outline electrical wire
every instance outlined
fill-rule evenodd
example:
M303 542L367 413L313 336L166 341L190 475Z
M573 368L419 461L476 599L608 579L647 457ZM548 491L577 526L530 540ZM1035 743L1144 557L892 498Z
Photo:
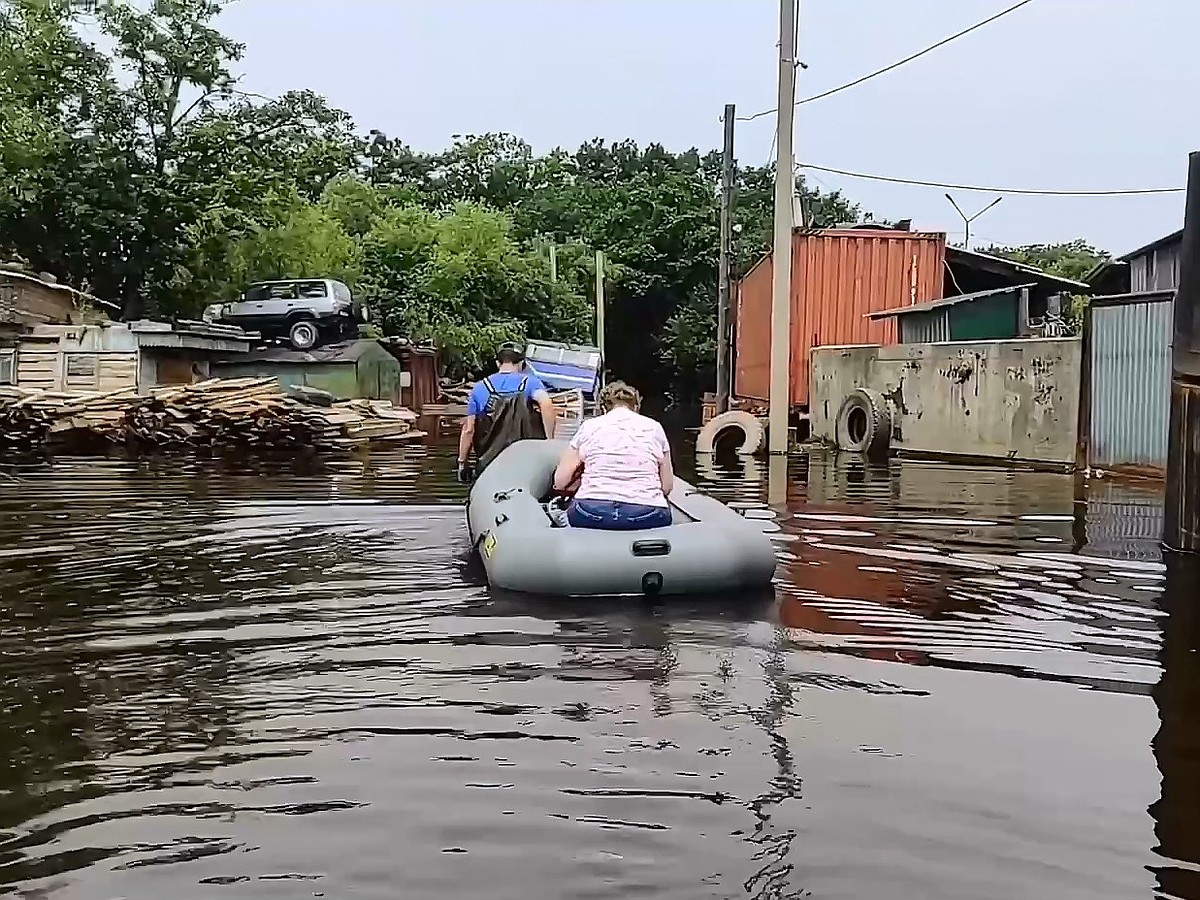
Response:
M891 183L948 189L1014 195L1043 196L1074 196L1079 197L1149 195L1183 193L1186 189L1181 187L1104 190L1061 190L990 187L903 178L863 173L805 163L799 163L796 167L854 178Z
M856 86L876 77L887 73L917 59L924 55L1018 10L1033 0L1021 0L1011 6L997 13L900 60L846 83L813 96L796 101L796 106L826 98ZM777 107L744 117L739 117L739 121L751 121L777 113Z

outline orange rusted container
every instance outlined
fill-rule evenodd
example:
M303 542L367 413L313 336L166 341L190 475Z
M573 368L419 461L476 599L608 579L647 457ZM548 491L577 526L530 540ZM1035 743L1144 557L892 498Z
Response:
M792 407L806 407L809 395L810 350L819 346L862 344L890 345L898 342L895 318L868 320L869 313L943 298L945 235L941 233L918 233L879 229L832 229L819 231L797 231L793 234L790 399ZM768 400L771 341L770 323L773 268L771 258L767 255L746 273L737 286L735 357L733 393L738 398Z

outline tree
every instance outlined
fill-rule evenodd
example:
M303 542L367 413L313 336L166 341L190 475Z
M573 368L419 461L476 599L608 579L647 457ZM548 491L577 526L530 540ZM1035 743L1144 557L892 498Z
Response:
M386 328L418 338L435 338L450 352L452 366L460 372L474 372L486 365L499 342L530 337L582 340L591 318L585 299L567 285L550 283L548 265L535 253L524 249L513 239L511 223L501 214L476 204L460 203L451 212L439 214L414 205L393 207L378 217L362 241L363 278L358 287Z
M127 315L196 315L206 304L235 295L248 280L299 275L342 277L378 311L387 327L443 342L464 370L483 363L500 337L588 340L595 330L592 298L596 250L608 257L609 367L649 388L685 370L699 386L710 364L715 326L719 155L600 140L540 154L512 134L463 135L442 153L422 153L376 129L360 138L349 117L309 91L269 99L240 92L234 70L245 49L214 27L226 0L101 0L97 18L104 40L93 46L74 25L74 5L56 0L0 0L0 245L67 281L123 303ZM737 267L741 270L768 249L773 209L773 170L749 167L739 172ZM858 220L860 211L837 193L802 192L816 225ZM550 281L546 247L556 246L558 281Z
M985 248L980 252L1005 258L1041 269L1045 272L1078 281L1083 281L1086 274L1099 263L1111 259L1111 254L1095 247L1081 239L1055 244L1034 244L1012 247L993 245Z

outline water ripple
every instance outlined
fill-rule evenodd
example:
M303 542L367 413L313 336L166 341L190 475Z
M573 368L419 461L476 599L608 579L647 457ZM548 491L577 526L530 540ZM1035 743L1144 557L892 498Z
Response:
M1072 478L903 463L878 469L814 456L778 476L761 460L699 460L695 480L771 532L781 561L775 596L668 603L533 600L489 590L468 550L451 448L437 444L324 466L311 462L65 460L0 481L0 712L0 891L23 897L449 897L912 897L1200 898L1200 816L1195 812L1198 643L1177 579L1153 546L1154 494L1108 483L1082 494Z

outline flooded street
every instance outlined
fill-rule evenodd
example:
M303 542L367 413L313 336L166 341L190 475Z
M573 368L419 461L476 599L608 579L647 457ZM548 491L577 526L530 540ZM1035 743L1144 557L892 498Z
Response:
M769 510L766 463L736 460L699 467L697 484L775 528L781 562L775 596L727 603L554 602L491 594L468 556L462 499L449 449L429 446L325 466L74 460L0 481L0 895L67 900L237 898L835 898L1118 900L1200 896L1200 587L1190 571L1165 568L1158 550L1160 496L1148 489L1099 481L1078 496L1072 477L898 462L880 470L815 458L792 461L786 505Z

